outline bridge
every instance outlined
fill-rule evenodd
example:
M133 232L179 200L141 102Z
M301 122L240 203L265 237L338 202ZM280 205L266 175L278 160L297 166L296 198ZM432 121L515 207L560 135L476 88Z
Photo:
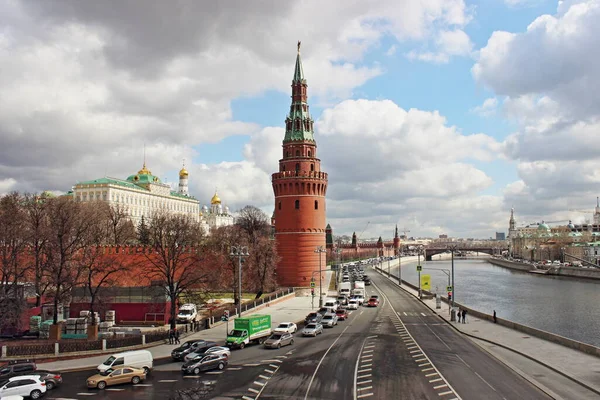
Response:
M508 251L508 247L474 246L462 246L460 245L452 247L450 246L441 246L437 245L434 247L428 247L424 248L424 256L425 260L430 261L432 260L432 256L443 253L451 251L453 248L455 252L473 252L484 253L492 255L496 254L500 254L504 251Z

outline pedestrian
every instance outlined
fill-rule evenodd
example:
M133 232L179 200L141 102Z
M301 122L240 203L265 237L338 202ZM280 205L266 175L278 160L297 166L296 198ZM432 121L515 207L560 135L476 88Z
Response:
M462 311L459 307L457 315L458 319L458 323L461 323L462 313Z
M464 311L463 309L463 321L464 325L466 322L467 312L466 308Z
M169 340L169 344L173 344L174 340L173 342L174 337L173 339L173 333L172 329L169 329L169 333L168 336Z
M496 323L497 323L496 311L494 309L493 311L493 322Z
M175 344L180 344L180 339L179 341L180 334L178 330L175 330L174 337L175 335Z

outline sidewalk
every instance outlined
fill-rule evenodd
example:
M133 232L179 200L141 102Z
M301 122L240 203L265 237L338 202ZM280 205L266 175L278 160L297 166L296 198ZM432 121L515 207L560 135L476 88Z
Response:
M537 362L600 395L600 358L542 339L496 324L492 322L467 315L467 324L451 322L447 303L442 303L442 309L436 309L435 299L420 300L435 313L460 332L473 338L481 340L512 351ZM418 291L402 284L402 289L418 298ZM528 367L517 368L517 372L527 374ZM529 380L536 380L535 376L528 375ZM398 280L392 277L390 280L397 284ZM375 270L385 277L388 275ZM490 351L492 347L484 349Z
M277 326L280 322L293 322L298 323L303 322L307 314L311 312L311 296L297 297L293 296L269 306L265 306L261 308L242 313L242 316L254 314L267 314L271 315L273 327ZM64 372L82 370L95 368L109 357L109 352L105 354L82 358L65 360L42 363L38 363L38 369ZM202 339L214 341L218 343L225 343L227 325L231 330L235 319L232 315L228 324L224 322L217 322L212 328L191 334L181 338L182 343L188 340L197 339ZM152 353L154 360L166 359L170 359L172 350L177 346L170 344L161 344L152 347L144 348ZM315 312L318 308L318 298L315 296ZM329 277L327 281L329 284Z

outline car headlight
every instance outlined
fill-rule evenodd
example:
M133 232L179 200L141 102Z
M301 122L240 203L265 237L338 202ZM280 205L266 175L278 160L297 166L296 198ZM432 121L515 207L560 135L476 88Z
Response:
M93 380L88 381L89 384L95 384L95 381Z

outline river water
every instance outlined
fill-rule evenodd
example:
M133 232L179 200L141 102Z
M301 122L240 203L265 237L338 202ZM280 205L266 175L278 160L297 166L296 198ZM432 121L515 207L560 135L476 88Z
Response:
M541 276L525 272L511 270L493 265L482 259L469 259L455 258L454 265L455 287L455 300L468 307L489 314L496 310L498 317L546 331L600 347L600 281L583 279L548 276ZM421 261L423 268L422 274L430 274L432 291L446 295L447 277L443 271L432 270L427 268L451 269L451 260ZM418 276L416 270L416 261L406 261L402 260L402 279L418 286ZM392 273L397 275L397 267L392 267ZM382 268L386 268L385 261Z

